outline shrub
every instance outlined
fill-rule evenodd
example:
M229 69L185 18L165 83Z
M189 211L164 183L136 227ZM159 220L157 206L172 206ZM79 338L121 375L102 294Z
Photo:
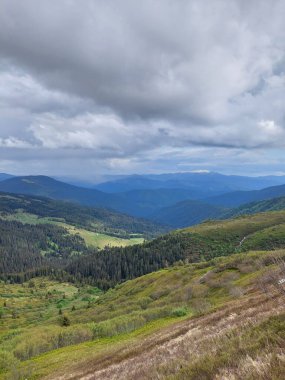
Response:
M180 308L176 308L172 310L172 316L176 317L180 317L185 316L188 314L188 309L185 307L178 307Z
M164 289L160 289L152 293L150 296L153 300L156 300L162 297L166 296L170 293L170 289L166 288Z
M113 336L117 335L121 333L126 333L131 332L138 328L142 327L146 322L145 318L143 316L135 315L133 316L127 316L129 317L123 316L117 317L106 321L98 322L100 323L95 323L90 326L92 330L93 335L93 339Z
M144 297L140 299L139 302L140 307L144 310L147 309L148 305L152 302L152 299L149 297Z
M66 326L70 326L70 320L67 315L63 315L60 319L60 322L61 326L68 327Z
M9 370L17 365L18 361L14 356L12 353L2 350L0 350L0 372Z
M193 299L192 306L193 308L197 314L202 314L209 310L211 305L210 305L209 301L208 301L204 299L195 299L194 301Z

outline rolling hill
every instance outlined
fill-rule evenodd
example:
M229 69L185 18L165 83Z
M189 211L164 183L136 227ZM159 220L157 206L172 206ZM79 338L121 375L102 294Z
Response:
M73 226L81 228L98 233L102 233L124 238L131 238L129 237L136 234L146 238L151 238L165 232L167 228L149 221L101 208L88 207L69 202L53 200L48 198L28 195L18 195L10 193L0 193L0 214L2 218L35 224L39 223L56 222L61 222Z
M240 206L236 208L231 209L223 213L222 217L227 219L235 217L242 215L246 215L254 214L262 212L285 210L285 197L278 197L280 198L275 198L267 200L248 203Z
M229 208L232 207L237 207L243 204L264 200L285 196L285 185L276 186L265 188L260 190L248 191L237 191L205 199L205 202L213 205L225 207Z
M146 217L160 208L169 206L177 202L191 198L194 194L188 189L168 189L136 190L128 191L123 193L113 194L105 193L95 189L89 189L71 185L45 176L26 176L24 177L14 177L0 182L0 191L4 192L48 197L54 199L75 202L84 205L96 207L101 207L115 210L135 216L142 217Z
M251 191L239 191L220 195L200 200L190 200L190 198L195 198L203 194L200 190L195 193L189 188L168 188L131 190L126 192L116 193L107 193L94 189L82 188L64 183L45 176L29 176L27 177L14 177L0 182L0 191L21 194L25 194L48 197L53 199L74 202L82 205L96 207L105 208L138 217L144 217L175 228L193 225L210 218L222 218L227 217L227 213L223 212L225 208L234 208L247 203L279 197L285 196L285 185L270 187L264 189ZM235 211L229 211L229 216L235 215ZM205 188L204 192L211 192L211 189Z
M122 193L112 194L120 197L122 205L121 204L120 209L129 214L148 218L152 219L151 216L161 208L168 207L178 202L186 200L190 198L196 198L198 194L194 194L188 189L176 189L160 188L162 189L142 190L133 190ZM167 221L162 223L167 224Z
M39 224L37 219L34 224L29 224L32 236L41 236L43 238L29 241L21 232L22 225L19 221L11 220L5 220L1 222L8 236L15 240L14 249L9 251L6 267L1 270L2 274L9 273L8 278L15 280L27 272L29 276L44 267L55 272L60 280L81 281L99 286L105 289L118 283L174 264L179 261L196 262L247 250L254 249L266 249L285 248L285 211L277 211L247 216L242 216L232 220L206 222L200 225L172 232L142 244L124 247L119 247L125 244L114 244L118 247L109 247L100 251L89 248L86 234L79 227L72 231L72 226L62 222L49 224L45 222ZM28 252L29 244L34 253L34 260L25 268L18 259L15 271L12 265L15 261L15 257L20 257L21 246L25 247L24 252ZM67 260L59 265L65 272L56 273L58 262L63 256ZM57 246L68 247L63 255ZM65 239L69 239L72 243L64 243ZM7 240L6 246L10 245ZM61 241L60 246L57 241ZM13 269L7 270L8 267Z
M162 208L149 217L151 220L158 222L165 223L174 228L181 228L198 224L208 219L228 219L247 214L254 214L262 212L284 210L285 208L285 197L281 197L279 198L275 198L264 201L253 202L244 204L238 207L228 209L223 207L217 206L199 201L185 201L177 203L169 207Z
M106 207L116 201L116 196L108 194L92 189L82 188L61 182L46 176L25 176L23 177L16 177L0 182L0 191L11 193L33 195L47 197L54 199L67 200L91 206L106 206Z
M23 194L47 197L54 199L75 202L84 205L96 207L101 207L111 209L130 214L135 216L144 217L151 213L158 208L168 206L181 200L189 198L191 194L188 189L176 189L142 190L130 191L118 194L110 194L94 189L83 188L75 186L44 176L28 176L24 177L16 177L0 182L0 191L10 193Z
M195 262L211 259L217 257L250 250L270 250L280 248L285 248L285 211L277 211L246 216L242 216L237 218L223 221L209 221L196 226L174 231L143 244L122 248L115 247L76 259L66 267L66 272L70 274L66 279L86 277L86 281L97 285L103 282L107 285L113 286L117 283L172 265L180 261Z
M80 255L91 254L104 247L123 246L142 243L146 239L151 238L165 232L165 228L148 221L109 211L104 209L90 208L67 202L53 200L41 197L0 193L0 240L1 244L0 251L0 278L5 279L13 279L13 281L20 281L24 278L29 278L37 273L46 274L61 269Z
M163 208L157 211L152 215L149 218L159 223L164 223L174 228L181 228L198 224L208 219L218 219L225 213L225 209L221 207L211 205L200 201L194 200L185 200L187 201L180 202L168 207Z
M122 248L107 248L100 251L88 248L80 235L72 235L64 228L52 223L22 223L4 218L15 213L30 211L38 203L45 202L38 212L51 218L60 211L53 209L57 202L38 198L3 194L2 198L3 218L0 222L1 256L0 276L0 379L18 378L63 379L120 379L149 378L172 379L210 379L221 373L244 373L244 362L248 361L246 373L257 376L259 372L252 361L267 360L266 377L280 379L284 368L282 345L284 341L284 323L283 288L278 282L284 275L285 241L285 211L266 212L223 221L209 221L197 226L174 231L143 244ZM68 212L61 204L65 218L73 218L73 211ZM213 355L211 348L213 343L218 355ZM87 215L84 207L81 215ZM24 209L17 209L20 204Z

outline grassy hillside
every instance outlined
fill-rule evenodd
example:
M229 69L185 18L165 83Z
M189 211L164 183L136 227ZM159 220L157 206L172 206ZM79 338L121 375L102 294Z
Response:
M255 360L268 354L267 350L277 355L283 338L284 312L281 294L285 291L278 281L284 277L285 245L285 210L241 217L231 220L210 222L173 232L143 244L124 248L110 248L99 251L89 251L79 234L62 233L62 227L52 224L24 224L14 221L1 221L2 247L6 265L22 265L21 273L25 273L28 260L46 260L62 270L39 270L20 284L13 284L6 280L0 283L0 379L82 379L96 372L96 379L129 379L138 378L169 379L200 379L212 379L215 374L225 371L237 360L241 367L249 355ZM277 376L284 371L282 359L276 356L277 360L273 361L267 357L267 371ZM223 360L212 355L210 344L213 339L218 353L229 347ZM42 255L38 256L35 250L36 242L41 242ZM95 287L95 283L105 289L111 285L115 286L105 292ZM192 335L195 342L196 351L189 356L193 346ZM234 340L238 330L243 340ZM259 339L260 331L264 331L262 337L268 344ZM82 250L81 256L75 255L81 246ZM6 249L12 243L10 251Z
M121 281L127 280L174 264L178 262L197 262L244 251L251 249L267 250L281 248L285 248L285 211L279 211L240 217L232 220L220 221L209 221L197 226L175 231L140 245L123 248L111 248L91 255L87 255L83 258L78 257L64 269L75 279L84 277L88 282L97 284L99 280L112 286Z
M1 226L7 239L2 241L0 271L3 278L19 281L29 278L35 274L39 275L55 271L57 278L62 280L89 283L105 289L123 281L143 275L174 264L179 261L186 262L197 262L244 251L250 249L268 249L285 248L285 212L281 211L240 217L234 220L209 222L193 227L169 233L153 240L142 244L142 236L130 234L128 240L115 236L110 237L96 231L96 227L92 230L69 224L63 218L40 217L16 209L15 213L2 215L9 220L1 220ZM94 245L103 246L109 246L100 251L94 249ZM111 247L117 244L121 247ZM27 224L19 223L19 220Z
M284 310L275 283L282 274L274 258L285 259L285 250L272 252L253 252L215 259L207 262L177 266L152 273L124 283L104 293L90 286L77 288L73 285L39 278L20 285L0 284L1 309L0 330L0 378L13 379L24 377L28 379L79 379L96 374L96 379L111 379L116 375L118 379L150 378L155 379L212 379L215 374L231 365L241 363L250 356L254 360L267 354L267 349L273 354L278 354L284 338ZM279 376L285 366L281 356L276 356L274 360L267 357L268 370ZM224 356L212 354L210 342L214 342L217 352L224 352ZM239 330L240 340L236 341L235 329ZM195 346L195 355L188 355Z

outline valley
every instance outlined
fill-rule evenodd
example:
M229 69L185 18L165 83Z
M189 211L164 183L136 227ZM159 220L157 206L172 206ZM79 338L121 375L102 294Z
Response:
M285 380L285 23L285 0L190 0L184 1L162 0L84 0L0 0L0 380Z
M285 220L284 197L246 204L234 209L213 208L213 218L191 226L171 230L169 226L102 208L96 208L36 195L0 193L0 237L1 241L0 292L0 380L27 379L63 380L74 379L164 379L171 380L224 379L229 372L233 379L281 379L285 368L284 301L285 287L280 281L284 277L285 247ZM207 212L202 201L186 201L180 209L193 218L197 217L190 209L197 205ZM175 210L170 208L174 220L183 220L183 215L175 214Z

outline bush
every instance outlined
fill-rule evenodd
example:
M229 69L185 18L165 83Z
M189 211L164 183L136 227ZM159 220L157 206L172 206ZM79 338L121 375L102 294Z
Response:
M70 326L70 320L67 315L63 315L60 319L60 322L61 326L68 327L66 326Z
M201 298L203 299L197 299L193 300L192 305L193 308L197 314L202 314L206 312L210 309L211 305L208 300Z
M158 299L166 296L170 293L170 289L166 288L165 289L161 289L157 290L150 295L150 297L154 300L158 300Z
M144 310L147 309L148 305L152 302L152 299L149 297L144 297L140 299L139 302L140 307Z
M77 344L87 341L91 340L93 336L90 326L82 327L84 326L77 326L67 327L63 329L57 325L52 327L44 328L42 331L32 335L32 336L28 334L24 336L22 336L21 340L17 345L14 351L15 357L20 360L27 360L33 357L49 351L70 345Z
M178 307L180 308L173 309L172 312L172 316L176 317L180 317L185 316L188 314L188 309L185 307Z
M145 325L146 321L144 317L137 315L132 316L127 316L129 317L123 316L117 317L109 320L96 323L92 324L91 327L93 334L93 339L114 336L122 333L126 333L131 332Z
M0 372L9 370L11 369L17 365L18 361L14 356L12 353L2 350L0 350Z

